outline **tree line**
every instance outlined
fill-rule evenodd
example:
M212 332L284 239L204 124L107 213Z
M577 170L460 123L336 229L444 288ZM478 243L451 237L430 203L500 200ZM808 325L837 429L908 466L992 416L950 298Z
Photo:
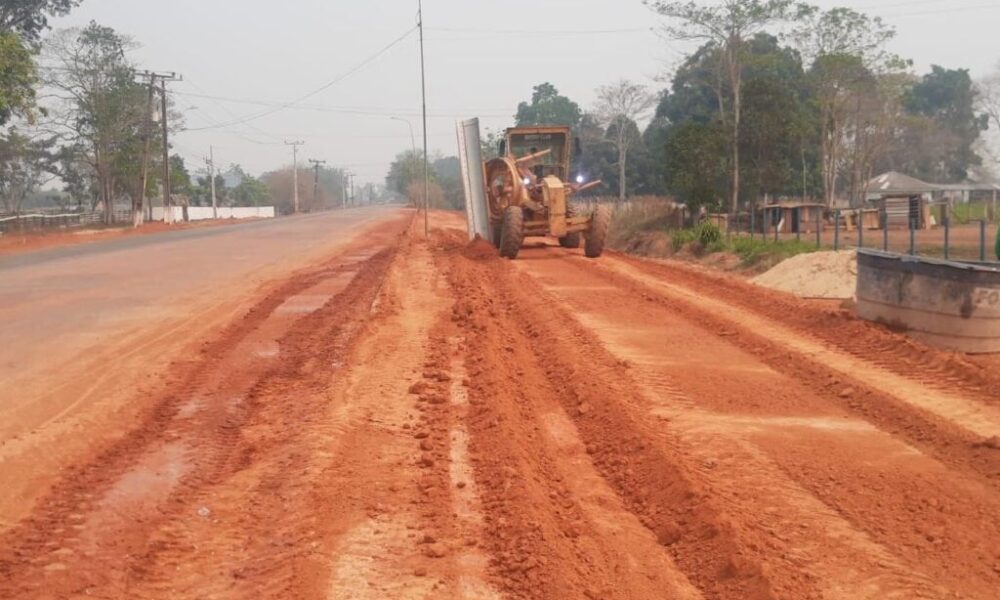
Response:
M932 182L949 183L989 174L984 164L984 134L990 126L1000 130L1000 71L975 83L967 70L933 66L928 73L914 73L912 62L888 50L896 30L881 19L850 8L822 9L788 0L645 1L664 21L664 32L670 39L695 41L694 50L686 55L663 90L624 80L596 88L594 105L586 110L545 81L534 88L530 99L518 104L514 125L569 125L581 142L580 166L591 178L601 178L609 189L623 199L629 195L670 195L693 207L716 211L736 211L769 198L794 197L832 204L838 199L858 206L868 194L868 182L881 172L893 170ZM483 152L494 153L500 132L486 132ZM406 180L397 160L390 181Z
M111 28L92 22L84 27L48 32L50 18L66 15L82 0L5 0L0 5L0 199L4 213L20 215L27 201L49 182L61 183L62 191L53 194L58 206L83 210L102 210L107 224L115 219L115 206L131 208L136 225L151 213L152 199L160 196L164 175L160 117L165 111L170 134L183 130L183 117L128 57L136 42ZM173 204L211 206L213 178L217 205L255 206L273 204L282 213L292 212L293 170L289 167L254 177L237 164L222 168L186 164L181 154L168 152L171 197ZM346 175L342 169L322 167L298 172L300 207L306 211L344 205Z

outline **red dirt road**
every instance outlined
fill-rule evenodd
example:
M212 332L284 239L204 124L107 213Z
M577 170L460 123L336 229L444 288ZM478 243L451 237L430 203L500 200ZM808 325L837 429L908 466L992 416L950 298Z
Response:
M83 427L73 461L47 474L29 510L0 531L0 598L446 598L619 599L996 598L1000 578L1000 374L984 363L934 351L830 309L683 266L610 255L596 262L559 247L528 247L517 261L502 261L490 247L466 244L456 217L440 214L430 241L401 221L387 221L261 290L227 326L200 333L200 350L174 365L167 377L132 397L131 419L110 411L97 436Z

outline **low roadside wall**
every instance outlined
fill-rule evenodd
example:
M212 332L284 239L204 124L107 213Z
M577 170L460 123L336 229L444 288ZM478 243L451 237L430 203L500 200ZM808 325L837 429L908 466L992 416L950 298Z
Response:
M217 207L218 219L275 218L275 206L260 206L258 207ZM214 217L212 207L188 207L188 218L192 221L211 219ZM155 221L164 221L164 207L154 207L152 216ZM183 207L171 207L174 222L183 220Z
M1000 353L1000 266L988 264L950 261L858 249L857 310L859 317L904 330L913 337L940 347L970 353Z

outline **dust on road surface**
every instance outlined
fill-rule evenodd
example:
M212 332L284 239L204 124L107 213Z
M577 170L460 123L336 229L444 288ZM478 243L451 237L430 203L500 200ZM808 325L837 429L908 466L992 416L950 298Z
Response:
M402 220L389 220L262 290L228 324L200 336L200 349L174 364L165 379L133 393L131 420L111 412L99 429L119 437L97 436L81 426L76 460L48 477L29 513L0 532L0 598L645 598L774 599L995 598L1000 585L1000 398L1000 375L980 363L937 352L850 317L726 277L614 255L596 262L559 247L527 247L517 261L501 261L491 249L466 243L459 218L440 214L430 240Z

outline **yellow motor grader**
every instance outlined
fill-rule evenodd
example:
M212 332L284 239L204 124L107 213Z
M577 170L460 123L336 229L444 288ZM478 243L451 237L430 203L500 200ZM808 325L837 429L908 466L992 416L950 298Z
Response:
M569 127L549 126L509 128L500 144L500 156L484 163L484 171L491 235L502 256L511 259L516 258L525 238L529 236L549 236L557 238L562 247L578 248L583 237L586 257L598 258L603 252L611 215L607 206L599 206L589 214L579 214L569 200L572 195L599 185L600 181L587 182L581 173L571 174L571 133ZM574 151L579 155L579 144L576 140Z

